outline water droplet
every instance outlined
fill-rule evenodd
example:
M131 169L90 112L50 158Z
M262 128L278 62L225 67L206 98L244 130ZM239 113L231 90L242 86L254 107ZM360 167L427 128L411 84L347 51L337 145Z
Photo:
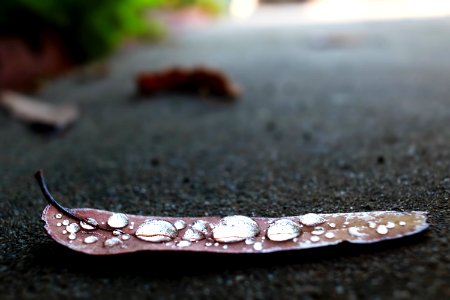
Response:
M404 221L400 221L399 224L401 226L405 226L406 224L406 222Z
M115 228L122 228L128 225L128 218L125 214L121 213L113 213L108 219L107 223L110 227Z
M311 236L310 239L312 242L319 242L320 241L320 237L318 236Z
M119 238L115 237L112 237L112 238L105 240L104 245L104 247L111 248L122 244L122 242Z
M59 222L55 225L58 227L61 227L62 225L63 224Z
M384 235L388 233L388 228L384 225L379 225L376 230L378 234Z
M386 227L390 229L394 228L396 226L395 223L389 221L389 222L386 223Z
M350 224L347 220L346 222L345 220L344 225L349 225Z
M55 215L56 220L57 219L61 219L62 218L62 214L59 213Z
M186 240L184 240L179 242L175 245L178 247L187 247L191 245L191 242Z
M80 226L85 230L94 230L98 225L97 221L95 219L91 218L86 218L85 221L80 221Z
M113 235L118 236L124 233L120 230L114 230L112 233Z
M248 217L239 215L225 217L220 220L218 225L213 229L213 237L216 241L226 243L231 243L243 241L248 238L252 238L259 234L260 230L258 224L252 219Z
M213 245L214 244L210 242L206 242L205 245L205 246L209 247Z
M193 229L204 234L204 235L208 235L209 231L208 224L206 221L200 220L196 220L192 225L192 229Z
M63 230L62 232L63 234L67 234L68 233L67 230Z
M70 233L76 233L80 230L80 226L76 223L72 223L66 226L66 230Z
M96 236L89 236L84 239L84 243L89 244L90 244L94 243L98 241L98 237Z
M295 238L291 241L296 242L298 242L299 239L297 238Z
M138 238L145 241L154 242L165 242L169 241L173 239L177 236L177 229L169 222L162 220L151 219L146 221L140 225L135 234Z
M299 236L301 232L301 229L299 225L293 221L289 219L280 219L272 223L267 230L267 236L269 240L276 241L287 241Z
M335 228L336 226L336 224L334 223L329 223L329 225L331 228Z
M225 245L224 244L223 249L227 250L225 249L228 249L228 247L229 246Z
M129 227L130 229L134 229L134 226L135 222L131 222Z
M67 220L65 220L61 223L66 226L69 225L70 221L66 219Z
M375 224L377 223L371 222L368 223L370 229L371 227L372 229L376 228L377 225Z
M253 238L249 238L245 240L245 244L250 245L255 243L255 239Z
M185 228L186 226L186 222L183 220L178 220L174 222L174 225L177 230L181 230Z
M76 238L76 234L75 233L72 233L67 237L71 240L75 240Z
M218 247L219 245L219 243L217 242L213 244L215 245L213 246Z
M191 229L187 229L184 234L182 238L184 240L190 241L192 242L199 241L205 238L205 235L201 232Z
M316 235L321 235L325 233L326 232L324 228L322 227L315 227L313 231L312 230L311 234Z
M299 217L300 222L304 225L307 226L315 226L321 224L325 222L325 219L317 214L313 213L309 213Z
M256 242L256 244L255 242L253 246L254 250L255 250L259 251L263 249L263 244L260 242Z
M332 232L326 232L324 236L329 239L333 239L335 236L336 235Z
M123 234L121 237L122 240L129 240L131 238L130 234Z
M362 237L366 236L366 234L359 231L360 228L358 227L351 227L349 228L348 229L348 233L353 236L356 237Z

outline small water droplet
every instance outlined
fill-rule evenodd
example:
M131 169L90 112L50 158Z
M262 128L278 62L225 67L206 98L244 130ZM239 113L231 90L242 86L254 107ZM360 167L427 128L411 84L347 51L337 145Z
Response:
M59 222L55 225L58 227L61 227L62 225L63 224Z
M214 244L210 242L206 242L205 245L205 246L209 247L213 245Z
M296 242L298 242L299 239L297 238L295 238L291 241Z
M122 228L128 225L128 218L125 214L121 213L113 213L108 219L107 223L110 227L115 228Z
M249 238L245 240L245 244L250 245L255 243L255 239L253 238Z
M400 221L399 224L401 226L405 226L406 224L406 222L404 221Z
M266 236L273 241L287 241L299 236L301 232L301 229L299 225L293 221L289 219L278 219L268 227Z
M177 230L181 230L185 228L186 226L186 222L183 220L178 220L174 222L174 225Z
M134 226L135 222L131 222L129 227L130 229L134 229Z
M336 226L336 224L334 223L329 223L329 225L331 228L335 228Z
M122 243L122 242L119 238L115 237L112 237L112 238L105 240L104 245L104 247L110 248L121 245Z
M346 222L345 220L344 225L349 225L351 223L347 221Z
M62 218L62 214L59 213L55 215L56 220L57 219L61 219Z
M154 242L166 242L171 240L175 238L178 233L176 228L169 222L162 220L151 219L146 221L140 225L135 234L138 238L145 241Z
M131 238L130 234L123 234L121 237L122 240L129 240Z
M90 244L94 243L98 241L98 237L96 236L89 236L84 239L84 243L89 244Z
M359 231L360 229L360 227L351 227L347 229L349 234L355 237L362 237L366 236L366 234Z
M62 232L63 234L67 234L68 233L67 230L63 230Z
M219 245L219 243L217 242L213 244L215 245L213 246L218 247Z
M311 236L310 239L312 242L319 242L320 241L320 237L318 236Z
M378 234L384 235L388 233L388 228L384 225L379 225L376 230Z
M67 237L71 240L75 240L76 238L76 234L75 233L72 233Z
M114 230L112 233L113 235L118 236L124 233L120 230Z
M76 233L80 230L80 226L76 223L72 223L66 226L66 230L70 233Z
M260 242L256 242L255 244L254 242L253 248L254 250L259 251L263 249L263 244Z
M208 235L209 231L208 224L206 221L202 220L198 220L194 222L191 227L195 230L204 234L204 235Z
M186 240L184 240L179 242L175 245L178 247L187 247L191 245L191 242Z
M67 220L65 220L61 223L66 226L69 225L70 221L66 219Z
M395 223L394 223L390 221L386 223L386 227L390 229L394 228L396 226Z
M311 234L316 235L321 235L325 233L326 232L324 228L322 227L315 227L313 231L312 230Z
M335 236L336 235L332 232L326 232L324 236L329 239L333 239Z
M91 218L86 218L85 221L80 221L80 226L85 230L92 230L96 229L96 226L98 226L98 222L95 219Z
M371 222L368 223L369 228L373 228L372 229L376 228L377 225L375 224L377 223Z
M213 237L216 241L224 243L231 243L243 241L248 238L252 238L259 234L260 230L258 224L252 219L248 217L239 215L225 217L220 220L218 225L213 229Z
M313 213L309 213L299 217L300 222L304 225L307 226L315 226L321 224L325 222L325 219L317 214Z
M205 235L201 232L191 229L187 229L184 234L182 238L184 240L190 241L192 242L199 241L205 238Z
M227 250L225 249L228 249L228 247L229 246L225 245L224 244L223 249Z

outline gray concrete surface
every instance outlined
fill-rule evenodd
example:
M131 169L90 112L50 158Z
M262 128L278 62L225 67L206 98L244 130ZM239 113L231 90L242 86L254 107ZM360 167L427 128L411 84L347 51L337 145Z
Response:
M73 75L51 83L38 96L53 101L71 101L80 104L83 115L76 127L62 138L48 139L31 133L21 124L0 114L0 193L1 267L0 294L2 299L117 299L121 298L196 299L216 298L239 299L442 299L450 297L449 214L450 178L450 63L449 18L429 21L387 22L325 26L307 26L284 28L237 28L187 32L158 45L145 46L123 52L112 59L110 77L82 83ZM252 256L146 253L116 257L88 257L63 248L46 236L40 218L44 203L32 176L37 168L45 169L51 189L67 206L96 208L147 215L189 216L243 214L254 216L279 216L315 212L344 212L374 210L425 210L430 212L430 229L420 236L369 246L340 246L321 250ZM161 68L176 64L188 66L205 64L225 70L245 91L240 102L230 105L206 101L190 96L162 95L151 101L133 102L133 78L137 71Z

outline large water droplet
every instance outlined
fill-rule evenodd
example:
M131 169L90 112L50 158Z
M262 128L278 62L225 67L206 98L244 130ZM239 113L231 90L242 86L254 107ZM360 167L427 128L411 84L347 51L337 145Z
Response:
M66 219L67 220L65 220L61 223L66 226L69 225L70 221Z
M186 240L182 241L181 241L176 244L177 247L187 247L191 245L191 242Z
M307 226L315 226L321 224L325 222L325 219L317 214L313 213L309 213L299 217L300 222L304 225Z
M182 238L184 240L190 241L192 242L199 241L205 238L205 235L201 232L191 229L187 229L184 234Z
M85 221L80 221L80 226L85 230L93 230L98 226L98 222L95 219L91 218L86 218Z
M320 237L318 236L311 236L310 238L310 242L311 241L315 243L320 241Z
M257 242L253 244L253 246L254 250L255 250L259 251L263 249L263 244L261 242Z
M406 222L404 221L400 221L399 224L401 226L405 226L406 224Z
M207 222L203 220L196 220L192 225L192 229L193 229L202 233L205 235L208 235L209 231L209 226Z
M169 222L162 220L151 219L146 221L140 225L135 234L138 238L145 241L154 242L165 242L170 241L177 236L177 229Z
M388 228L384 225L379 225L376 230L378 234L384 235L388 233Z
M72 223L66 226L66 230L70 233L76 233L80 230L80 226L76 223Z
M299 236L301 232L301 229L299 225L293 221L289 219L279 219L272 223L267 230L267 236L269 240L276 241L285 241L290 240Z
M311 234L316 235L321 235L325 233L327 231L324 228L319 226L320 227L315 227L313 231L312 230Z
M186 226L186 222L183 220L178 220L174 222L174 225L177 230L181 230L185 228Z
M62 214L59 213L55 215L56 220L57 219L61 219L62 218Z
M98 241L98 237L96 236L89 236L84 239L84 243L89 244L90 244L94 243Z
M244 216L237 215L235 216L229 216L224 218L220 220L218 225L213 229L213 237L216 241L224 243L230 243L239 242L249 238L252 238L259 234L260 230L258 225L255 221L248 217Z
M110 248L121 245L122 243L123 242L119 239L120 238L115 237L105 240L104 245L105 247Z
M386 223L386 227L390 229L394 228L396 226L395 223L394 223L390 221Z
M332 232L326 232L324 236L329 239L331 239L335 237L335 234Z
M108 219L107 223L110 227L115 228L122 228L128 225L128 218L125 214L121 213L113 213Z

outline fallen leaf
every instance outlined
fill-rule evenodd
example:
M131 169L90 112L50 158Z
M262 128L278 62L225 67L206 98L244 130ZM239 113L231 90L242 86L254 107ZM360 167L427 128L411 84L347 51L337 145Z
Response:
M63 131L67 129L76 121L79 116L79 111L77 107L71 104L62 104L56 105L39 101L17 93L8 91L3 91L0 96L0 106L2 107L12 115L18 119L30 125L34 129L38 131L50 132L57 131Z
M171 217L145 216L117 213L89 208L69 209L63 207L51 197L45 184L42 172L37 172L36 177L46 199L50 203L44 210L42 216L47 233L57 242L73 250L93 255L108 255L144 251L183 251L229 253L266 253L290 250L297 250L334 245L344 242L366 244L403 237L421 232L430 226L426 223L427 213L418 211L406 212L385 211L319 214L311 213L297 216L272 218L238 216L218 217Z
M240 94L240 88L232 82L223 72L209 68L201 67L191 69L175 68L177 67L155 72L143 72L138 75L136 80L138 92L144 95L152 95L164 92L173 92L192 93L204 96L214 96L231 99L236 99Z

